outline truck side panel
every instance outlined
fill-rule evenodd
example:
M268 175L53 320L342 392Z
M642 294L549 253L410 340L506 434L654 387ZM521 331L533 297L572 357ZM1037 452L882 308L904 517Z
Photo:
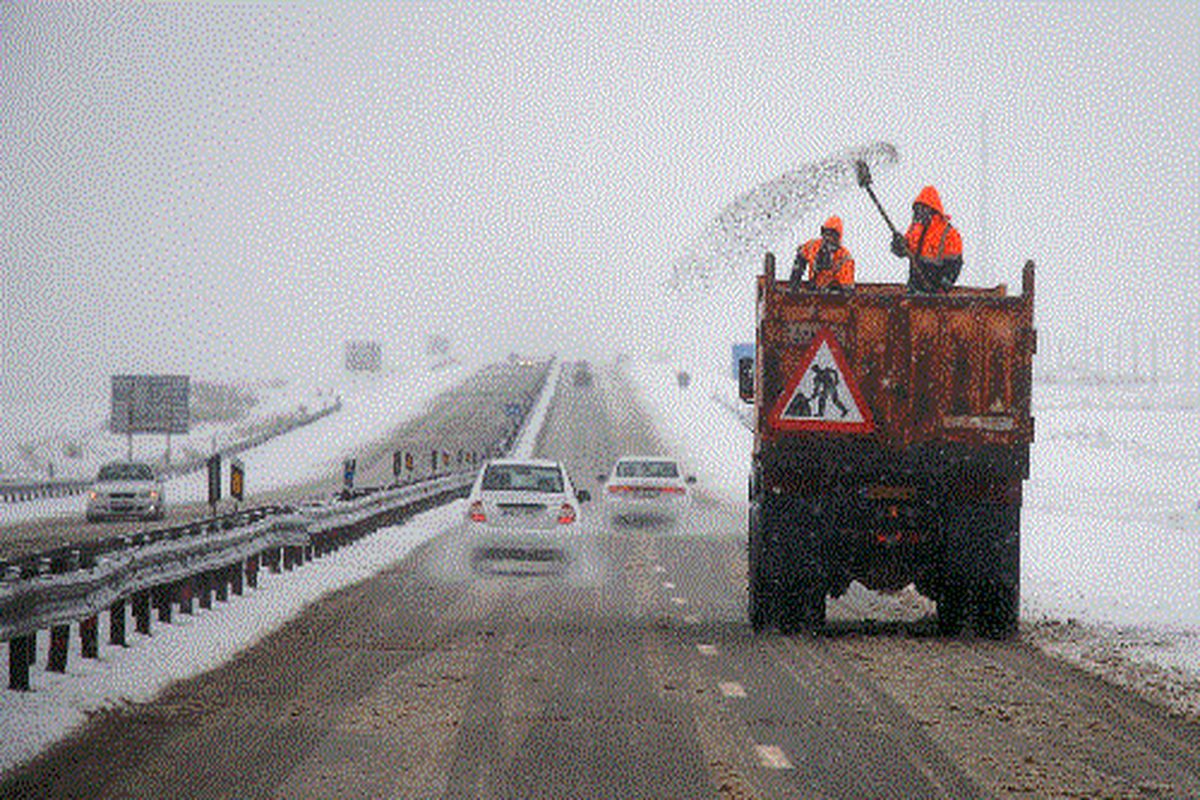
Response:
M1029 398L1035 339L1032 327L1032 298L985 294L912 297L865 287L851 296L804 292L793 294L762 275L759 290L759 325L756 364L760 441L769 442L784 434L769 428L766 415L801 364L809 345L822 330L829 330L843 350L853 376L874 417L876 432L867 436L877 446L898 451L919 443L952 442L968 445L1018 445L1032 442L1033 428Z

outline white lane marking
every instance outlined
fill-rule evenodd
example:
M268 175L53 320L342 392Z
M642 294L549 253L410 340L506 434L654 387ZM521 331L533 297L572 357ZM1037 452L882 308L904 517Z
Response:
M747 694L745 689L740 683L734 682L719 682L718 687L724 697L731 698L746 698Z
M671 600L674 604L682 606L687 604L687 599L680 597L672 597Z
M792 769L793 765L780 747L773 745L755 745L755 750L761 765L766 768L773 769Z
M697 648L700 653L707 656L716 656L718 652L718 648L714 645L710 644L698 644Z
M665 582L662 584L664 589L670 590L674 590L677 586L671 582Z
M700 623L700 619L699 615L693 614L688 614L683 617L683 623L688 624L695 625Z
M661 565L655 565L654 569L655 573L661 574L666 572L666 568Z

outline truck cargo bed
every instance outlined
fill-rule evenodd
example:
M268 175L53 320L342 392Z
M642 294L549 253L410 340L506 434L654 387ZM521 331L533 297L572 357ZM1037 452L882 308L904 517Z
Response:
M817 435L826 443L831 432L865 440L894 454L919 444L955 444L968 448L1009 447L1032 442L1034 424L1030 408L1032 360L1037 344L1033 323L1033 264L1024 267L1022 295L1010 296L1004 286L986 289L962 287L941 295L912 295L899 284L859 284L853 293L795 290L768 271L758 278L758 335L755 380L759 388L758 443L767 445L782 437L803 440ZM829 402L822 413L782 415L780 405L794 398L780 396L796 382L800 369L812 369L814 345L823 337L831 338L844 357L845 374L837 373L841 404L860 398L865 405L859 416L871 423L848 428L840 423L837 406Z

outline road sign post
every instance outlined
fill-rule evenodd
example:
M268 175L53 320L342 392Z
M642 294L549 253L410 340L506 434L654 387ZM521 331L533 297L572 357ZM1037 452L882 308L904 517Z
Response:
M207 459L208 477L208 500L212 515L216 517L216 508L221 496L221 457L219 453L214 453Z
M230 469L230 495L239 503L243 501L244 497L244 466L240 459L232 459Z

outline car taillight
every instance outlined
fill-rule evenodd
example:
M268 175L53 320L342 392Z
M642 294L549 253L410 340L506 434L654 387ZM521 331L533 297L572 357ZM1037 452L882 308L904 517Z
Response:
M633 487L625 485L610 485L607 492L615 494L631 491Z
M576 510L570 503L563 503L560 509L558 520L558 524L573 524L576 520Z
M89 491L88 496L90 500L96 500L99 496L98 492L94 491Z
M468 514L469 518L472 522L486 522L486 515L484 511L484 507L482 501L477 500L470 505Z
M660 491L664 493L675 494L681 495L686 494L686 490L684 487L674 486L661 487Z

